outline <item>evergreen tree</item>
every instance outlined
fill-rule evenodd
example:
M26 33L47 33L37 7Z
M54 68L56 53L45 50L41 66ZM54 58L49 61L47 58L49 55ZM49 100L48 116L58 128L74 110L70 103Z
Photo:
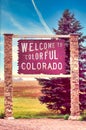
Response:
M76 19L74 15L75 14L72 14L68 9L66 10L65 10L62 16L62 17L58 22L58 29L56 30L55 28L54 31L57 35L64 35L71 34L75 33L79 35L79 43L83 42L86 37L85 35L84 37L80 30L83 28L80 24L81 23L77 20Z
M80 84L79 82L80 86L80 106L81 110L82 110L86 109L86 47L82 46L80 46L80 51L79 64L80 68L79 66L79 72L80 82L79 80Z
M43 96L40 96L39 99L41 102L46 104L48 109L50 109L57 113L65 114L69 114L70 112L70 86L69 88L70 84L69 86L70 83L69 78L66 78L62 80L61 78L54 78L50 79L38 79L39 83L43 86L41 91L42 91Z
M83 28L80 24L81 23L77 20L76 19L74 15L75 14L72 14L68 9L64 11L62 17L58 22L58 29L53 29L56 34L59 35L65 35L74 34L72 33L77 34L78 34L79 38L79 44L81 47L81 43L86 39L86 36L83 36L83 35L80 30ZM69 39L63 39L65 40L66 52L66 58L65 56L66 62L66 73L69 74L70 72L70 59L69 61L70 55L70 48Z
M67 77L67 79L63 78L55 78L53 79L48 79L50 80L42 79L38 79L39 83L43 85L42 90L43 95L38 99L41 101L41 102L46 104L49 109L56 110L56 111L60 110L60 112L66 114L66 113L70 113L70 81ZM75 35L75 33L79 35L79 43L80 55L79 59L80 69L80 101L80 105L81 111L85 109L86 109L86 78L84 72L85 70L86 72L86 48L83 47L81 43L86 39L86 36L83 36L83 35L80 30L82 29L82 26L81 26L79 21L75 19L74 13L73 15L69 10L65 10L63 14L61 19L58 22L58 29L54 29L54 32L58 35L66 35L74 33ZM70 72L70 54L70 47L69 40L64 38L65 42L66 50L66 55L65 59L66 63L66 73L69 74ZM84 53L83 51L84 49Z

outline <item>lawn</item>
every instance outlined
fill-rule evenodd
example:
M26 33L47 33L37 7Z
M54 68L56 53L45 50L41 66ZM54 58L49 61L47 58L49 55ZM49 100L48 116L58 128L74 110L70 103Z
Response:
M13 107L14 105L13 109L14 117L17 118L33 118L42 116L42 117L48 114L49 114L49 110L47 109L45 105L41 104L38 99L33 99L35 98L31 99L33 98L24 98L20 97L22 98L14 98L13 101Z
M20 98L13 98L13 114L14 118L42 118L54 115L56 114L54 114L50 111L47 109L45 105L40 103L38 99L22 97L18 97ZM3 112L4 114L4 100L1 96L0 99L0 114L1 116Z
M4 98L0 97L0 116L1 114L2 113L4 112Z
M38 99L30 98L23 97L19 97L17 98L13 98L13 114L14 118L51 118L55 119L60 118L68 119L69 115L59 115L52 112L47 109L45 105L40 103ZM4 98L2 97L0 97L0 118L3 118L4 112ZM80 120L86 120L86 110L83 116L82 115Z

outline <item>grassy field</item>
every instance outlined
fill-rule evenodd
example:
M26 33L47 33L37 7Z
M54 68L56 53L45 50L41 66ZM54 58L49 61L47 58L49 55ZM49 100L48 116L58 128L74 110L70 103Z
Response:
M38 99L26 98L14 98L13 100L14 104L12 105L14 105L13 109L14 117L17 118L32 118L42 116L42 117L48 114L49 114L49 110L47 109L45 105L40 104L39 100Z
M47 109L45 105L41 104L38 99L39 96L41 92L40 89L41 91L41 86L39 85L37 81L22 81L18 82L13 82L13 116L16 118L33 118L46 117L46 115L49 115L53 113L51 112ZM0 98L0 114L1 116L3 112L4 114L4 98L3 100L4 92L4 84L2 81L0 84L1 91L0 92L1 93Z
M39 85L37 81L34 82L30 81L22 81L20 82L13 82L13 91L14 89L13 94L13 114L14 118L63 118L67 119L68 117L68 115L64 116L66 115L58 115L48 110L45 105L40 103L38 99L38 98L41 93L41 91L40 91L42 86ZM0 118L3 117L4 113L4 90L3 86L4 88L4 84L2 81L0 84ZM84 118L86 121L86 112L85 110ZM82 118L81 120L83 120Z
M4 111L4 98L2 97L0 97L0 116Z
M36 80L34 81L27 81L13 82L13 116L16 118L44 118L48 117L51 118L49 117L57 118L57 115L47 109L45 105L40 103L38 99L38 98L41 93L41 89L42 85L41 87ZM3 97L4 93L4 84L2 81L0 84L1 93L0 100L0 115L2 118L4 111L4 101Z
M41 118L48 117L56 115L54 114L50 111L47 109L45 105L40 103L38 99L26 98L20 97L18 98L13 98L13 116L16 118ZM2 116L4 112L4 101L3 97L0 97L0 116Z

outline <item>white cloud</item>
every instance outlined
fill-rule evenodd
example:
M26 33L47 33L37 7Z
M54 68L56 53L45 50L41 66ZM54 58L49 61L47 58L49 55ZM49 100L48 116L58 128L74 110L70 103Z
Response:
M20 22L19 24L10 14L10 19L13 25L19 29L21 31L25 31L23 32L29 31L21 25L20 26Z
M25 34L23 33L28 34L48 34L46 33L51 34L53 33L51 31L45 22L41 14L37 8L34 2L34 7L42 24L44 26L42 27L37 23L33 21L28 21L28 27L27 28L22 25L21 24L21 23L14 18L12 14L4 10L1 10L1 13L4 18L5 16L7 20L8 18L10 25L11 25L16 28L13 30L13 27L11 30L8 26L5 28L1 28L1 34L8 33L12 33L13 34L14 33L15 35L16 31L18 35L18 33L23 34ZM2 21L0 22L3 22L3 18Z
M8 17L13 26L17 28L19 30L24 32L28 32L28 29L24 27L15 19L14 18L9 12L3 10L1 11L2 15L5 15L3 16Z
M40 26L41 25L33 21L29 21L28 23L30 34L47 34L46 29L45 31L44 27Z
M47 33L52 34L52 33L45 21L42 16L42 15L38 9L34 1L35 0L31 0L35 10L38 16L41 23L44 27L47 32Z

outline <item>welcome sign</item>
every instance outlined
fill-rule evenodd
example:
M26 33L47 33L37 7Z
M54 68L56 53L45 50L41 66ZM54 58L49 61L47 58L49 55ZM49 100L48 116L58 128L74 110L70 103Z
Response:
M23 39L18 41L18 73L21 74L42 74L40 73L47 74L58 74L63 73L64 75L65 71L65 51L64 40L54 40L56 39L48 40L26 40L28 39L24 40Z

